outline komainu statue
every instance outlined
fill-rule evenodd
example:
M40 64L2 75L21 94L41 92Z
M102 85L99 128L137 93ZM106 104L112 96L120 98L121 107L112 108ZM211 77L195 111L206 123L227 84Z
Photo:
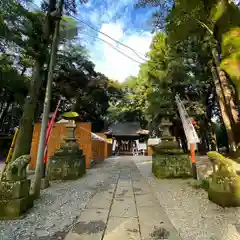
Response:
M14 161L8 163L4 171L3 171L0 183L0 220L7 219L15 219L21 217L27 210L33 206L33 197L29 194L30 190L31 180L27 179L27 175L26 168L30 161L30 155L22 155Z
M209 183L208 196L211 201L223 207L240 207L240 177L237 173L237 163L230 159L225 157L217 152L208 152L208 157L211 162L213 166L213 171L212 176Z
M6 167L6 168L2 174L1 180L4 181L13 181L24 180L27 178L26 169L30 161L30 155L22 155L14 161L8 163Z

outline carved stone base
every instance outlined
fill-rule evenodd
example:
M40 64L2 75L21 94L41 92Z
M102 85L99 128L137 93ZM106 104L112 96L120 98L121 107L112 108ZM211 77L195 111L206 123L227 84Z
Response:
M8 163L2 176L0 183L0 219L12 219L21 218L23 213L33 206L33 197L29 195L31 181L27 177L26 169L28 164L30 160L30 155L22 155L14 161Z
M157 145L152 146L154 152L159 154L171 152L175 153L178 152L176 153L181 153L182 151L182 149L180 149L177 142L175 141L163 141Z
M14 181L4 181L0 182L0 219L11 219L20 218L22 214L26 212L27 210L33 206L33 199L29 194L30 186L30 182L29 178L24 180Z
M182 150L178 148L178 146L177 142L170 142L166 141L168 142L163 142L156 146L153 146L152 165L152 171L154 175L158 178L188 178L192 176L192 172L190 160L188 154L184 154Z
M77 179L84 175L86 171L86 165L85 156L82 155L82 150L76 147L74 143L72 148L70 144L66 144L49 159L48 171L47 175L49 180L72 180Z
M171 154L173 155L163 154L159 155L154 153L152 163L152 171L154 175L158 178L164 179L165 178L190 178L192 175L192 169L191 171L189 156L185 154Z
M17 181L4 181L0 182L0 199L16 199L29 196L30 182L29 178L25 180Z
M1 199L0 202L0 219L2 220L13 219L22 218L24 213L33 206L33 199L31 196L27 196L19 199Z

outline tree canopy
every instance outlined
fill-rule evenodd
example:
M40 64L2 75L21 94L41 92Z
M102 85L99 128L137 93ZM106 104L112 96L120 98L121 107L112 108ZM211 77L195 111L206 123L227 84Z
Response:
M53 75L53 87L50 111L54 111L59 99L63 98L60 108L61 113L73 111L79 114L81 121L89 121L93 123L93 131L99 131L104 128L106 124L119 121L139 121L143 127L151 128L157 134L161 120L164 115L170 116L175 128L175 135L185 141L175 102L175 97L177 93L184 102L190 117L194 117L199 127L198 130L205 147L209 149L216 128L212 119L225 126L231 152L235 151L240 141L238 132L239 126L238 108L240 83L239 56L239 35L240 15L239 8L234 1L220 0L177 0L171 1L163 0L139 0L135 7L151 7L155 9L152 19L153 29L155 33L147 56L149 60L140 65L138 76L130 76L122 83L108 79L105 75L96 71L94 64L79 39L77 22L70 16L75 14L77 1L73 0L63 0L63 14L60 27L59 49L56 54L56 64ZM29 152L32 135L32 126L34 122L41 120L50 58L51 48L56 21L53 13L57 7L57 0L42 1L42 8L36 12L26 7L25 1L3 0L0 4L0 69L1 73L0 86L0 126L2 133L9 133L15 127L20 125L19 149L17 155ZM83 0L81 4L87 3Z
M204 1L200 0L186 1L187 0L165 1L140 0L135 7L151 7L156 9L152 17L153 29L155 32L148 54L149 60L141 66L137 77L130 81L131 86L135 81L134 99L141 103L140 97L145 100L141 107L141 113L149 123L153 124L157 129L163 115L172 115L172 121L177 125L179 119L176 107L174 103L176 94L183 100L190 116L194 117L199 127L198 130L202 138L202 142L206 142L205 147L209 149L214 133L214 124L212 118L224 124L226 128L231 151L235 151L239 140L236 133L238 128L238 97L236 93L238 89L239 70L238 55L238 27L240 23L240 15L239 8L233 1L215 0ZM144 93L138 92L141 87L136 87L138 82L141 82L140 86L146 86ZM125 83L130 83L128 78ZM116 108L114 112L119 112Z
M1 50L0 61L0 124L1 134L12 134L15 127L20 125L19 148L17 155L29 153L31 145L33 123L41 120L48 72L52 37L55 25L54 18L51 14L57 7L57 0L42 1L42 9L35 11L28 9L24 1L4 0L0 2L0 46ZM110 100L118 97L120 90L116 84L101 73L95 71L95 67L89 56L87 51L78 39L78 27L76 21L68 14L74 14L76 9L77 2L65 0L62 20L60 26L60 36L59 43L60 47L56 57L56 66L54 70L53 81L53 89L51 103L51 111L54 111L60 98L63 98L60 108L60 112L76 111L81 118L81 121L88 121L93 123L93 131L100 131L104 127L106 120L106 115ZM87 1L79 1L84 4Z

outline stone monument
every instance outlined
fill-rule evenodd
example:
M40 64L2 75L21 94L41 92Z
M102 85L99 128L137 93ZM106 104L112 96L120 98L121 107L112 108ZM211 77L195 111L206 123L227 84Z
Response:
M188 155L183 153L182 149L179 147L178 143L175 138L171 134L169 129L173 125L168 119L174 115L171 114L163 114L160 126L161 136L161 142L157 145L153 146L152 169L153 174L158 178L183 178L191 176L191 169L190 160Z
M76 127L75 120L79 115L76 113L66 113L62 116L69 121L66 125L67 131L67 135L64 139L65 143L61 147L53 156L49 158L49 161L47 173L49 180L71 180L79 178L85 174L86 170L86 164L85 157L77 142L75 135L75 131Z
M33 206L33 197L29 195L31 181L27 177L26 168L29 163L30 159L30 155L24 155L11 162L8 163L2 175L0 185L0 219L13 219L21 217L27 210Z
M213 168L213 172L209 178L208 195L209 200L222 207L240 207L240 177L237 172L237 163L230 159L225 157L217 152L208 152L208 157L212 164Z

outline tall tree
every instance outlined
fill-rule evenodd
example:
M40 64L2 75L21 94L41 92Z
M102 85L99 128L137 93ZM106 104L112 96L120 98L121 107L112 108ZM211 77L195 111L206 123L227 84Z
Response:
M238 113L235 100L235 92L230 80L223 70L220 68L221 48L221 37L224 32L231 27L239 24L239 11L233 2L217 0L211 1L194 0L190 2L183 0L178 1L172 1L171 4L165 4L165 8L159 8L158 13L153 16L157 19L157 25L159 29L163 25L160 20L164 20L164 24L169 40L174 46L179 42L183 42L193 36L198 36L202 37L202 45L207 44L208 48L212 54L212 61L209 62L209 66L213 74L213 79L224 123L228 133L228 136L232 151L236 150L236 138L234 135L234 129L235 125L238 120ZM155 6L162 6L163 2L159 1L141 0L139 5L144 6L148 5ZM163 12L167 13L164 18L160 18L163 16ZM225 10L221 7L218 6L224 6ZM169 1L165 1L165 3L169 3Z
M29 43L33 43L34 48L33 55L34 64L33 69L32 80L30 85L28 97L26 99L24 107L23 114L22 118L20 122L20 129L18 137L16 143L16 147L12 159L13 160L22 155L30 152L32 136L33 128L33 122L35 118L34 114L39 93L42 83L44 66L49 64L50 60L49 55L50 50L49 47L52 40L53 33L55 28L56 17L59 17L54 14L56 10L56 0L50 0L47 2L43 1L43 7L46 11L46 16L40 18L42 21L40 25L36 28L39 32L31 37L29 37ZM73 0L65 3L63 0L63 5L67 12L75 12L76 2ZM37 16L31 17L32 12L27 14L30 15L30 20L35 20ZM32 23L34 25L33 29L35 29L35 25ZM31 34L30 30L28 34ZM83 0L82 2L87 2Z
M118 99L113 99L110 104L108 111L108 118L110 122L132 122L136 121L140 123L143 128L146 127L147 122L145 116L144 112L145 108L146 93L147 87L142 80L133 76L129 76L121 85L120 88L121 92L118 92Z

